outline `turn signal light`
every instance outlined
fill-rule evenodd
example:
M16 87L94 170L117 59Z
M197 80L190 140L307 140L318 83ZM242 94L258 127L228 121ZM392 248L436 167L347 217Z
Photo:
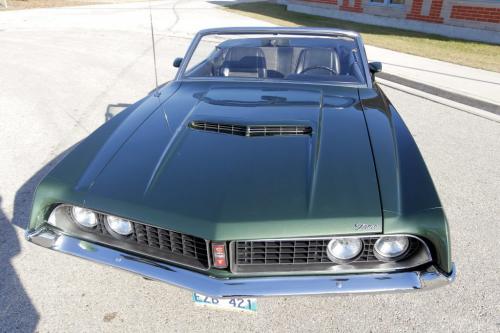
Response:
M226 248L225 243L212 243L211 247L212 247L213 266L216 268L227 268L228 265L226 253Z

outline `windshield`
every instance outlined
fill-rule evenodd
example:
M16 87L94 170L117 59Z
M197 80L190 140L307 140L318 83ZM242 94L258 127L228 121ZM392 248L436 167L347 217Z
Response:
M324 81L351 84L365 84L363 65L355 39L349 37L256 35L206 35L201 38L194 51L185 68L183 78L219 78L272 79L299 81Z

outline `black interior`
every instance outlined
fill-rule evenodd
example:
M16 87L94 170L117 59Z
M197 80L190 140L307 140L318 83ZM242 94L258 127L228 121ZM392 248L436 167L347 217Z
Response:
M221 76L251 77L263 78L266 77L266 60L263 52L260 48L254 47L235 47L227 50L226 54L225 54L223 63L220 69Z
M335 50L331 49L323 48L315 48L311 49L303 49L300 53L295 73L298 74L311 73L311 74L315 73L318 75L338 75L340 72L340 61L338 56Z

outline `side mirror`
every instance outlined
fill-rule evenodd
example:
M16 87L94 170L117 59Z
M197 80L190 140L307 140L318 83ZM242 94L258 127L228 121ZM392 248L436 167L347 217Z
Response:
M370 62L369 65L369 69L371 74L374 75L374 74L382 71L382 63L380 62Z
M173 63L173 67L178 68L179 68L183 60L184 59L179 57L175 59Z

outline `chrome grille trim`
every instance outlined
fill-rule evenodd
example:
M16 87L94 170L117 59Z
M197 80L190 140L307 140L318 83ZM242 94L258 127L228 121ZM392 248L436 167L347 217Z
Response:
M133 230L132 234L128 236L123 236L111 231L105 220L107 215L117 215L89 208L97 217L97 225L93 228L86 228L81 226L75 222L71 214L71 208L73 205L62 203L53 206L50 212L50 216L54 215L57 226L62 232L75 236L83 240L107 245L140 255L145 257L199 270L205 271L211 269L211 256L209 246L210 242L206 239L176 231L162 228L120 216L132 223ZM46 223L50 224L46 219Z
M226 124L209 122L199 121L193 121L189 123L189 127L198 130L220 133L249 137L258 136L266 136L307 135L312 135L312 128L308 126L294 125L246 125Z
M201 238L148 225L134 221L129 220L133 226L133 233L127 237L120 237L124 242L131 243L157 250L162 254L165 254L165 259L178 264L187 264L183 258L199 262L199 267L195 268L208 269L210 266L210 258L208 241ZM107 229L105 225L105 218L106 214L96 212L98 217L98 224L96 231L105 236L115 238Z
M85 239L121 248L142 255L170 262L176 264L200 270L208 270L211 266L211 255L209 249L209 240L194 236L150 225L122 217L132 223L133 231L131 235L127 236L122 236L109 231L106 225L105 219L108 214L104 212L91 209L97 215L97 226L91 229L81 227L72 220L71 213L71 205L62 203L54 207L51 213L63 214L57 218L66 219L68 231Z
M308 240L309 239L301 240L267 241L235 241L236 258L236 265L269 264L302 264L323 263L332 264L332 261L328 258L326 249L330 239ZM373 252L373 246L379 237L368 237L363 239L363 252L352 262L367 262L378 261Z
M427 244L419 237L407 234L403 235L409 237L411 246L408 257L400 261L387 263L379 260L375 257L373 247L378 238L385 236L398 236L396 235L378 235L340 236L280 239L244 240L232 241L230 244L231 272L236 275L260 275L268 273L307 274L331 272L332 273L351 273L362 268L375 271L391 271L409 268L431 262L432 258ZM364 247L360 255L353 261L347 264L337 264L328 259L326 249L328 242L335 237L354 237L362 239ZM249 255L248 251L249 247L253 247L254 252ZM256 258L252 258L253 254L261 252ZM246 250L242 254L241 250Z

